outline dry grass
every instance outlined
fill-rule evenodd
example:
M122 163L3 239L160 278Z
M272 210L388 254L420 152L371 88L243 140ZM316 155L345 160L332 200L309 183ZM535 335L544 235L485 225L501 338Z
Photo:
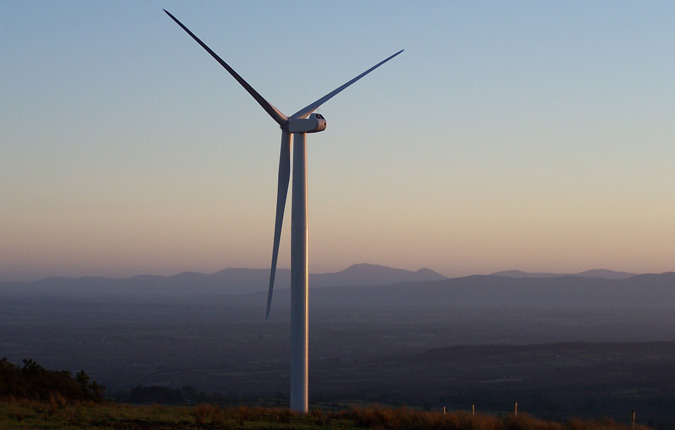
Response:
M387 430L578 430L631 430L627 427L610 420L588 420L570 419L563 423L544 421L523 413L501 417L485 414L472 415L465 412L444 413L418 411L408 408L366 407L326 413L314 407L308 414L302 415L286 409L255 407L222 407L206 404L190 407L164 406L156 405L142 406L84 403L69 403L56 395L47 402L40 402L24 400L7 400L0 403L0 430L34 429L93 430L149 430L245 429L249 430L300 429L312 430L331 429L355 430L360 429ZM636 430L649 430L644 426L636 426Z
M378 407L369 407L367 408L354 408L350 410L336 413L336 415L353 421L357 426L372 429L385 429L390 430L409 429L413 430L418 429L477 430L503 430L503 419L490 415L479 414L475 416L462 412L444 414L439 412L422 412L403 407L394 409Z
M563 423L544 421L523 413L516 415L511 414L505 417L500 417L487 414L478 414L474 415L464 412L449 413L416 411L405 407L393 409L374 406L365 408L355 408L330 415L353 421L356 426L370 429L403 430L543 430L630 430L626 426L609 419L599 420L587 420L571 419ZM648 430L647 426L636 426L636 430Z
M231 425L236 423L239 426L244 426L246 422L253 422L290 423L293 418L300 418L301 415L288 409L255 407L245 407L245 406L221 408L210 404L204 404L194 407L193 412L196 425L205 425L209 424L222 425Z

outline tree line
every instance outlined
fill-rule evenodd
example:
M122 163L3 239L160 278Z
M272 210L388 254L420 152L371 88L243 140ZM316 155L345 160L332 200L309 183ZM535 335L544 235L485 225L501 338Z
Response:
M19 365L9 362L7 358L1 358L0 363L0 399L26 399L42 401L50 401L55 395L70 401L87 401L100 402L105 399L104 394L105 387L90 379L84 370L78 371L74 378L70 371L55 371L46 369L31 359L23 359L23 365Z

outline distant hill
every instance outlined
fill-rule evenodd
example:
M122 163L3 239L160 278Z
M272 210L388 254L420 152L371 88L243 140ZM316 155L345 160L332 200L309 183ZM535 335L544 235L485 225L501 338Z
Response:
M150 275L145 275L122 279L99 277L68 278L64 277L49 278L33 282L0 282L0 293L4 294L77 296L84 295L127 296L167 296L216 295L239 295L267 291L269 283L269 269L253 269L229 268L213 274L186 272L167 277ZM309 282L310 288L321 288L343 286L383 285L410 282L419 282L448 279L429 269L411 271L370 264L356 264L336 273L310 274ZM275 290L287 289L290 285L290 269L277 269L275 284Z
M387 285L408 282L423 282L447 279L446 277L432 270L426 268L420 269L414 272L402 269L397 269L379 265L367 264L355 264L338 273L315 274L310 274L310 287L356 286Z
M547 273L533 273L516 270L510 270L502 271L491 274L491 276L502 276L514 278L547 278L569 276L573 276L593 278L620 279L625 279L636 275L635 273L621 272L614 271L603 269L595 269L573 274Z
M459 309L558 309L562 310L631 309L675 309L675 271L670 273L637 275L626 279L614 279L566 276L543 278L513 278L501 276L473 276L429 282L411 283L384 286L328 288L314 291L309 300L326 306L345 306L393 308L405 307Z

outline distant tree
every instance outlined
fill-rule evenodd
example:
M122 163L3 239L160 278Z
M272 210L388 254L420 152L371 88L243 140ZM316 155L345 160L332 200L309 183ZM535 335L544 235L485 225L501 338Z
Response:
M21 391L21 388L19 374L19 366L9 362L6 357L0 360L0 397L7 397L11 395L15 395Z
M97 398L103 399L105 394L105 386L103 385L98 384L96 381L92 381L89 385L90 394L96 397Z
M75 380L79 386L82 393L86 394L89 393L89 386L90 378L83 369L76 374Z
M90 379L90 378L86 373L84 370L82 370L76 374L76 381L86 392Z

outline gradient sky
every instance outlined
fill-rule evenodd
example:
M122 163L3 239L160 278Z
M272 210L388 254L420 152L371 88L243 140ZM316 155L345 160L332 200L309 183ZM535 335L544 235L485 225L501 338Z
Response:
M368 262L415 270L425 266L452 277L514 268L529 271L575 272L595 268L637 272L675 271L675 2L474 2L306 1L302 2L149 1L2 1L0 11L0 280L32 280L50 276L96 276L169 275L185 271L213 272L229 267L267 268L271 255L280 132L278 127L223 68L161 11L165 7L216 51L275 106L290 115L401 48L407 51L319 108L329 123L326 132L309 136L310 272L338 271L354 263ZM290 217L286 218L279 267L289 267Z

